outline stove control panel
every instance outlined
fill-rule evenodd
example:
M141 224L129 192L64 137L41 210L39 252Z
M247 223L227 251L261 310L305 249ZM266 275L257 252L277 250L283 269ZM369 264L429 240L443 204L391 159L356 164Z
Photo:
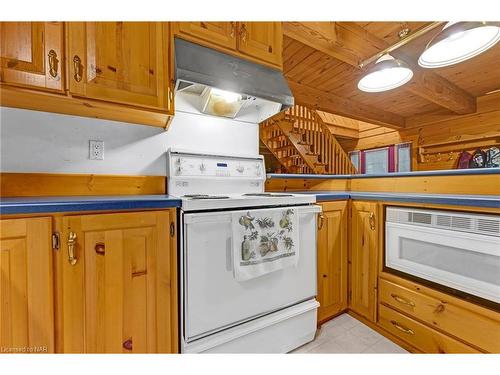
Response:
M237 178L241 177L254 179L261 179L264 174L264 164L262 159L258 158L252 159L248 158L226 157L221 157L210 155L193 155L185 154L183 155L176 155L169 161L170 165L170 175L182 177L210 177L215 178L222 177Z

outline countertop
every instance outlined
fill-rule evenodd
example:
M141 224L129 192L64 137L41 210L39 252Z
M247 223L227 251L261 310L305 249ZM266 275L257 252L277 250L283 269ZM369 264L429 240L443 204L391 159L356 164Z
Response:
M408 177L437 176L475 175L492 175L496 174L500 175L500 168L478 168L476 169L467 169L445 170L420 171L410 172L398 172L382 174L350 174L342 175L320 174L275 174L273 173L267 174L267 179L351 179L374 178Z
M167 195L132 195L128 196L69 196L4 198L0 199L0 214L20 214L91 211L151 209L177 208L181 206L181 201L177 198ZM457 195L435 194L406 193L370 192L336 191L309 191L293 192L304 194L315 194L318 202L353 199L399 202L422 203L477 207L500 208L500 195Z
M36 197L0 198L0 214L17 214L40 213L89 211L112 210L161 209L175 207L180 207L181 201L177 198L167 195L129 195L125 196L70 196Z
M353 199L398 202L421 203L466 206L496 208L500 208L500 195L460 195L412 193L373 192L339 191L315 191L310 190L306 191L299 191L293 193L314 194L318 202L327 201Z

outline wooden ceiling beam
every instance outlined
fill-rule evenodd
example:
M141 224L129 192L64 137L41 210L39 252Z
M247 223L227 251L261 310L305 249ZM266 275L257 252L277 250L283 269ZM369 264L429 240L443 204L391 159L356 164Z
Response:
M391 52L392 57L403 59L410 67L413 71L414 75L411 81L402 87L404 89L429 101L458 114L466 114L475 113L477 109L476 104L476 98L443 77L428 69L421 68L403 53L401 48ZM347 39L348 32L356 36L358 43L350 45L350 50L358 51L359 54L368 51L372 51L376 48L381 51L389 46L387 42L370 33L354 22L339 22L337 26L337 39ZM363 44L359 43L360 39L366 42Z
M360 60L360 56L341 45L338 41L335 22L283 22L283 31L284 35L301 43L315 49L339 60L353 66L358 66Z
M359 139L359 131L352 129L347 128L333 124L326 124L326 125L330 131L334 136L339 136L344 138Z
M329 93L301 84L288 79L288 83L297 103L302 104L311 108L353 118L360 120L395 129L402 129L405 125L405 118L396 114L363 104Z

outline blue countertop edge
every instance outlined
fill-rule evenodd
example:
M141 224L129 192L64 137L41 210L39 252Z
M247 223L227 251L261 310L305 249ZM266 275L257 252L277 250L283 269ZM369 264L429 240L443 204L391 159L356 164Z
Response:
M435 176L444 176L467 175L491 175L500 174L500 168L480 168L476 169L467 169L445 170L422 171L393 173L383 174L354 174L350 175L314 174L281 174L271 173L267 174L267 179L347 179L370 178L380 178L403 177L412 177Z
M179 199L165 195L148 195L144 196L125 196L53 197L32 197L4 198L0 199L0 214L4 215L17 214L27 214L67 212L101 211L179 208L182 204ZM310 191L297 191L293 193L311 194L316 196L317 202L354 199L394 202L422 203L477 207L492 208L500 208L500 195L457 195L435 194L409 193L369 192L337 191Z
M177 198L171 197L167 195L145 195L143 196L91 196L59 197L27 197L5 198L0 198L0 214L4 215L13 214L47 213L64 212L97 211L120 210L156 209L173 208L181 207L181 201Z

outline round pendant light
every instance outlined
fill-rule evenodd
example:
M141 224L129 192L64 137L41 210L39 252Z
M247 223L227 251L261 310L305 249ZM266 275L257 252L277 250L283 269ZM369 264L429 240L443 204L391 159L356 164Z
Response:
M409 81L412 77L413 73L409 66L403 61L398 59L394 59L391 55L387 54L381 57L377 60L375 65L358 83L358 87L361 91L370 92L381 92L393 89L403 85Z
M438 68L456 64L469 59L478 55L492 47L500 40L500 22L449 22L444 27L442 31L438 34L427 44L426 48L419 58L418 63L421 67L428 68Z

